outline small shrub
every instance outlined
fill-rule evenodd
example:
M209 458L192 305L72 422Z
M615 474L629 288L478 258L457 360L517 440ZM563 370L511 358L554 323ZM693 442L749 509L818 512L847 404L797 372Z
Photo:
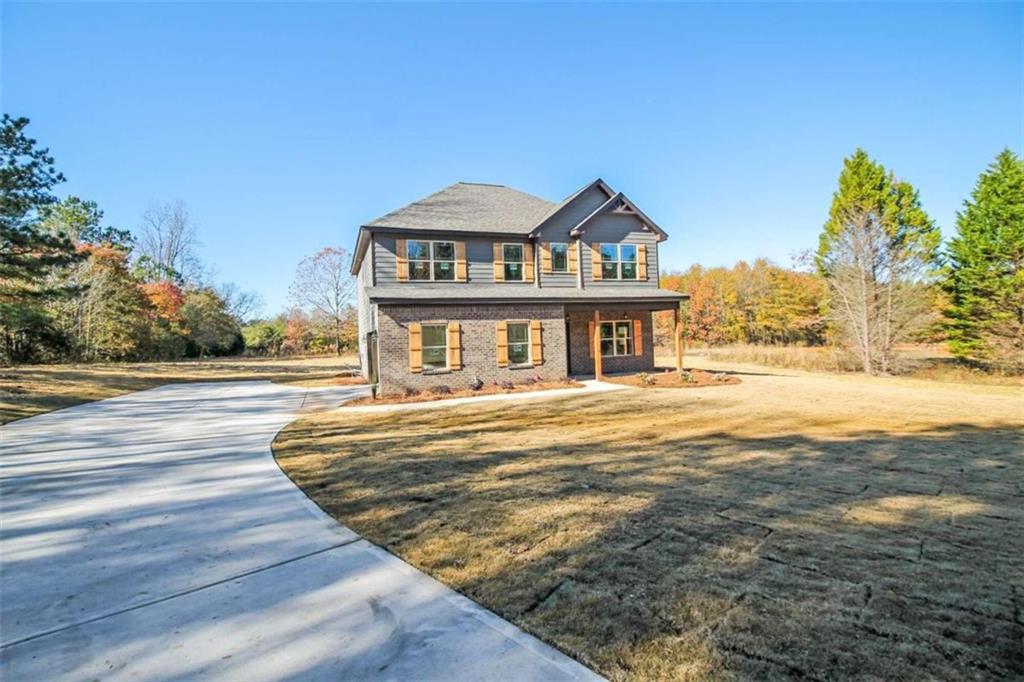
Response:
M539 381L538 377L527 377L523 382L524 385L532 385L538 383Z
M512 381L506 380L502 381L498 384L503 390L514 390L515 385Z
M478 391L482 390L485 384L483 380L476 376L470 384L470 390L474 391Z
M681 382L686 383L695 383L696 379L689 370L680 370L678 373Z
M450 387L446 385L438 385L430 388L430 393L434 395L449 395L453 392Z
M412 387L404 387L404 397L409 398L414 397L420 395L421 391Z
M648 386L655 384L655 378L646 372L641 372L636 376L640 384Z
M712 376L712 380L716 382L723 382L728 381L728 375L721 373L713 373Z

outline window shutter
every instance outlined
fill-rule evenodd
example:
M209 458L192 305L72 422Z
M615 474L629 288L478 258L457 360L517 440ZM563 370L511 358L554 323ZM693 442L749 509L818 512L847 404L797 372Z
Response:
M601 264L600 243L595 243L591 245L592 263L592 280L602 280L602 275Z
M408 327L409 353L409 368L410 372L418 373L422 371L422 341L421 343L422 332L420 323L410 323Z
M493 242L493 277L495 282L504 281L504 273L503 250L502 242Z
M645 244L639 244L637 247L638 271L638 279L643 280L648 280L647 265L647 252Z
M588 324L588 353L590 358L594 358L595 336L596 326L594 321L590 321Z
M642 321L639 319L633 319L634 353L635 356L639 356L643 355Z
M549 242L541 242L541 265L542 273L549 274L553 272L552 258L550 244Z
M531 335L531 348L532 364L535 366L543 364L544 360L543 355L542 330L542 324L540 320L532 320L530 325Z
M408 281L409 277L409 272L407 254L407 243L405 239L396 239L396 275L398 281Z
M496 328L497 334L497 363L499 367L508 367L508 347L507 324L505 321L499 321Z
M459 322L455 321L449 321L447 330L448 362L450 370L462 370L461 356L462 352L461 339L461 326Z
M568 272L575 274L578 270L578 251L577 251L579 242L570 243L568 250Z
M533 283L534 279L535 261L534 246L532 242L527 242L524 246L524 281Z
M455 256L456 260L455 267L455 277L456 281L464 282L468 280L468 271L466 253L466 245L465 241L455 242Z

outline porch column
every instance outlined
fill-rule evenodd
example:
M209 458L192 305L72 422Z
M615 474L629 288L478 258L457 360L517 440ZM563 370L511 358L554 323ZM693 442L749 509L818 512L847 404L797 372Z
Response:
M683 369L683 328L678 304L674 310L675 356L675 368L678 371Z
M600 314L599 310L595 309L594 314L594 335L592 340L593 346L595 377L598 381L602 379L603 375L600 335Z

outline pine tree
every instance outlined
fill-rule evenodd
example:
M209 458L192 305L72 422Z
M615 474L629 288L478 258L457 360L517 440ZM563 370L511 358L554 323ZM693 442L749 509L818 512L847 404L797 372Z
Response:
M957 215L957 235L948 245L949 274L944 285L951 300L947 315L951 352L958 358L988 363L1019 372L1024 371L1024 161L1005 148L980 177L970 199L964 202L964 210Z
M827 284L831 318L844 342L860 357L865 373L888 373L894 369L895 346L928 323L930 312L929 282L937 266L940 233L921 206L917 192L909 183L898 180L880 164L871 160L863 150L859 149L845 161L828 219L820 237L816 263Z
M13 118L4 113L0 126L0 359L7 361L25 361L47 349L59 347L62 341L53 324L45 303L76 293L53 275L82 258L67 236L49 234L40 229L40 210L56 201L50 190L64 179L54 166L48 150L36 148L36 141L26 136L24 131L29 122L27 118Z

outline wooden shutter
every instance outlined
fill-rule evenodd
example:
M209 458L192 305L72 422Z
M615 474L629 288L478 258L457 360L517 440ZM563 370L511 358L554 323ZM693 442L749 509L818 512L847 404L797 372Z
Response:
M410 323L408 327L409 355L409 371L417 373L422 371L422 332L420 323Z
M596 326L595 321L590 321L588 324L588 353L590 358L594 357L595 338Z
M549 242L541 242L541 269L543 274L549 274L553 272L551 246Z
M632 321L633 325L634 347L634 355L639 356L643 355L642 321L639 319L635 319Z
M504 272L503 249L502 243L498 242L493 242L493 277L495 282L499 282L504 281Z
M641 280L648 280L647 265L647 252L645 244L639 244L637 248L638 268L638 278Z
M568 272L575 274L578 270L578 246L580 242L569 243L568 254Z
M407 243L405 239L396 239L396 275L398 281L408 281L409 277L409 271L407 253Z
M450 370L462 370L461 356L462 352L461 339L461 326L459 322L455 321L449 321L447 329L447 344L448 362Z
M507 323L504 321L499 321L496 326L497 352L497 363L499 367L507 367L509 362L508 357L508 346Z
M468 280L468 270L466 254L466 242L460 241L455 243L455 277L456 281L464 282Z
M535 261L534 246L532 242L528 242L523 246L524 262L524 282L533 282L534 280Z
M530 324L531 340L531 350L532 362L534 366L541 365L544 361L543 354L542 331L542 324L540 320L532 320Z
M602 278L600 243L595 243L591 245L592 263L592 280L601 280Z

